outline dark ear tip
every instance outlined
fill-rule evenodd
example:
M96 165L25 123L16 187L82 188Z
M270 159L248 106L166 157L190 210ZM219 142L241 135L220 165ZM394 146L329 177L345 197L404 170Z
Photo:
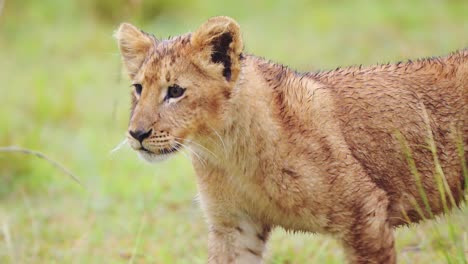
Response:
M210 42L215 38L225 38L228 33L233 43L233 48L235 51L235 53L240 53L243 47L239 24L233 19L229 17L225 16L217 16L209 19L204 23L196 30L192 36L192 43L198 46L202 46L206 45Z
M214 63L221 63L224 67L223 71L223 75L229 82L231 78L231 72L232 60L230 52L230 46L233 41L233 37L231 32L227 31L212 40L212 47L211 61Z
M229 67L225 67L223 70L223 75L229 83L231 80L231 68Z
M234 19L224 16L220 16L216 17L213 17L209 19L199 27L199 28L192 36L191 42L196 47L210 51L210 62L217 64L221 64L223 67L222 75L226 78L227 81L231 81L236 75L238 65L237 58L242 52L243 47L240 32L240 26ZM234 70L232 66L236 67Z

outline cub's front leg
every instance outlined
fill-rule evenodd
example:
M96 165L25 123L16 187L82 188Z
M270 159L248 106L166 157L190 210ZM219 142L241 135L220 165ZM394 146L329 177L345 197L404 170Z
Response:
M238 264L257 263L262 263L262 258L269 232L269 228L265 228L251 221L245 219L237 222L237 226L224 226L220 224L210 226L208 241L208 263L234 263Z
M198 185L200 193L200 204L204 212L209 226L208 245L208 263L212 264L217 263L231 263L242 264L250 263L254 264L258 263L262 263L262 258L267 240L270 232L270 228L255 220L240 209L238 200L237 200L239 193L232 189L232 183L228 182L227 175L220 170L206 166L202 168L194 165L198 178Z

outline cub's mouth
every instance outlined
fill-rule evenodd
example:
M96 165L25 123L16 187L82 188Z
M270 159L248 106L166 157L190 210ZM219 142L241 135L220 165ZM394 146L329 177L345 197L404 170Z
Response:
M129 130L127 137L128 142L132 149L136 151L141 158L148 162L156 162L164 160L172 156L180 150L184 145L182 142L185 140L182 138L177 138L171 135L169 132L160 130L160 131L153 132L153 128L147 131L143 130L137 130L135 131Z
M153 151L148 149L143 146L136 150L138 153L138 155L148 162L157 162L165 160L169 158L175 154L180 150L182 146L179 144L177 144L169 148L165 148L154 150Z
M144 147L143 146L139 149L136 151L140 151L145 152L149 154L161 155L165 155L177 152L180 148L180 144L179 146L175 146L170 148L166 148L158 150L156 153L147 149Z

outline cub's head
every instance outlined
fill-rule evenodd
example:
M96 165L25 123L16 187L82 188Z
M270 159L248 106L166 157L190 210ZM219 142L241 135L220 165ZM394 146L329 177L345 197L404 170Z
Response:
M241 55L243 47L238 23L227 17L214 17L205 22L199 29L192 33L165 40L159 40L131 25L125 23L120 26L116 34L123 62L132 81L132 103L131 114L127 136L130 146L135 150L146 160L151 162L163 160L194 139L199 138L208 133L212 133L214 128L221 122L224 109L227 104L240 73L241 65Z

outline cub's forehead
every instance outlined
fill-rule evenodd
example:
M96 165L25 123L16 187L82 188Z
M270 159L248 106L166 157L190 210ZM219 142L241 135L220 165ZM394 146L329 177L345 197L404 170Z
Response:
M187 52L190 46L190 34L183 35L167 39L161 40L156 41L154 47L152 54L154 60L158 60L169 59L173 61L183 56L187 55Z
M186 62L188 62L188 57L190 46L190 34L180 36L163 40L156 41L154 47L147 56L147 57L138 76L141 79L151 79L154 81L159 78L169 76L171 72L176 71L184 70Z

